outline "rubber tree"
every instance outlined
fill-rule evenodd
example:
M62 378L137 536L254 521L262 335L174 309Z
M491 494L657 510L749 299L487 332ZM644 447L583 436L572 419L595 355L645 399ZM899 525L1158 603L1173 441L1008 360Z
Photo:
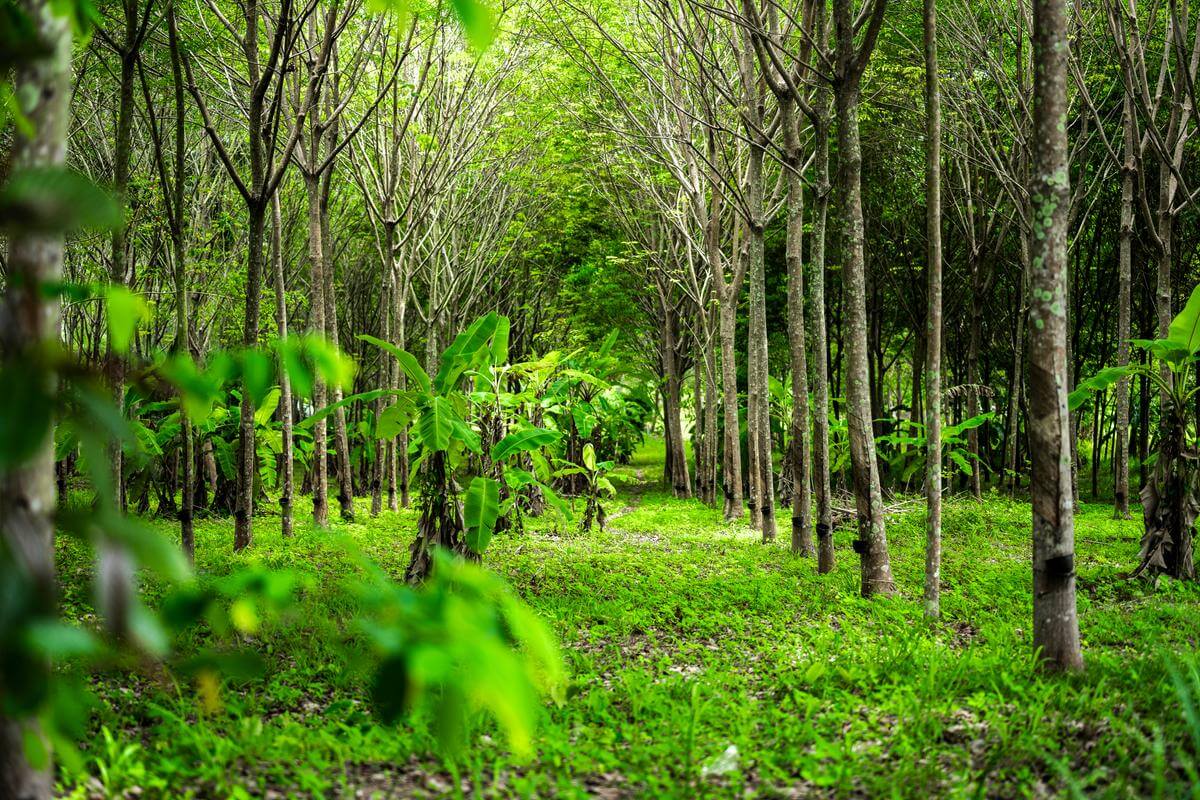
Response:
M1034 98L1033 165L1030 188L1034 228L1029 306L1030 333L1029 356L1029 446L1032 464L1031 493L1033 554L1033 641L1045 666L1055 670L1077 670L1083 667L1076 610L1070 413L1068 407L1067 322L1067 246L1070 199L1067 138L1068 21L1066 0L1034 0Z

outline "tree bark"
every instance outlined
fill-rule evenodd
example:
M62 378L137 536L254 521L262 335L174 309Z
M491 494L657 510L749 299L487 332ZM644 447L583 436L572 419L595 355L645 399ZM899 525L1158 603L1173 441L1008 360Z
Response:
M21 110L30 124L28 137L17 128L11 138L10 162L13 169L59 167L65 164L71 88L71 29L68 19L57 14L50 0L21 0L20 7L32 23L45 50L13 69L14 86L20 87ZM28 612L54 618L56 614L53 513L56 506L53 429L49 425L32 457L22 464L0 470L0 531L7 557L28 577L33 594ZM60 308L58 300L42 292L42 286L62 280L63 234L16 231L8 238L7 279L0 312L0 352L6 361L37 358L37 351L58 341ZM25 757L24 739L29 735L41 739L49 750L37 718L6 717L0 708L0 797L22 800L49 800L53 792L53 768L48 763L35 768ZM56 389L51 372L38 370L45 396L51 397Z
M793 103L781 100L787 157L786 162L788 190L786 258L788 278L788 327L792 390L791 445L788 454L791 464L793 486L791 499L792 511L791 548L794 554L809 556L813 554L812 507L807 348L805 324L805 297L803 253L803 202L802 159L799 123Z
M1126 94L1123 106L1123 139L1124 161L1122 168L1122 185L1119 240L1118 283L1117 364L1121 367L1127 367L1130 361L1132 268L1133 198L1136 161L1133 111L1131 98ZM1129 449L1130 379L1122 378L1116 386L1116 423L1113 464L1114 476L1114 517L1129 520Z
M925 358L926 402L926 472L925 485L927 501L926 548L924 595L925 614L934 620L940 616L940 572L942 556L941 526L942 522L941 360L942 340L942 247L941 224L941 100L937 53L937 23L936 0L924 0L924 26L926 138L927 305Z
M1071 670L1083 668L1076 611L1074 549L1074 506L1071 489L1070 424L1068 409L1067 330L1067 216L1070 204L1067 145L1067 12L1065 0L1034 0L1035 87L1034 92L1034 160L1030 195L1033 199L1034 230L1030 286L1029 427L1032 467L1031 490L1033 548L1034 644L1047 668Z
M284 537L290 537L293 532L294 469L294 450L292 409L293 401L290 380L285 365L280 361L280 393L279 408L281 431L280 506L281 532ZM286 300L286 291L282 239L282 222L280 198L278 191L272 198L272 252L278 336L282 339L288 337L288 322Z
M864 597L894 594L895 588L888 552L881 488L872 425L868 361L864 240L864 224L861 195L861 174L862 162L858 115L861 75L874 44L870 29L861 50L854 43L854 25L850 0L834 0L834 18L837 41L835 87L843 239L844 309L847 344L847 418L853 479L857 508L859 536L854 546L861 559L861 591ZM886 0L876 0L873 14L881 20Z

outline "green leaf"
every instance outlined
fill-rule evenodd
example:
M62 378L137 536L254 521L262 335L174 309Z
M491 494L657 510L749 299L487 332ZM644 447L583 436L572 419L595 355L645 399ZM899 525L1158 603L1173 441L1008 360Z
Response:
M411 396L401 395L394 404L384 409L377 420L375 434L376 438L385 439L391 439L406 431L412 420L415 410L415 403Z
M445 393L453 389L458 382L463 372L475 365L480 352L486 352L490 355L489 342L497 331L501 317L493 312L478 319L456 337L453 343L443 352L439 371L433 383L433 388L440 393Z
M464 499L464 521L467 529L466 541L475 553L482 553L492 536L499 513L499 481L482 476L475 476L469 485Z
M946 452L946 456L957 465L960 471L965 475L970 476L973 472L971 465L963 454L957 450L950 450Z
M1200 285L1197 285L1192 291L1188 301L1180 312L1170 324L1168 340L1177 344L1191 355L1195 354L1200 348Z
M106 289L106 312L109 340L113 350L119 353L127 353L139 323L150 319L152 315L148 306L141 296L121 285L112 285Z
M584 445L582 456L583 463L586 468L593 472L596 470L596 459L594 446L590 443Z
M28 361L12 361L0 370L0 386L5 387L0 393L0 469L21 464L33 455L48 438L54 403L44 384L45 375Z
M43 233L67 233L81 228L116 229L123 225L123 209L114 198L84 175L63 167L31 167L15 171L0 188L0 225L7 229Z
M430 378L415 357L406 351L385 341L369 335L361 334L358 338L384 350L394 356L399 363L406 376L415 382L423 393L429 393L431 384Z
M274 363L272 359L261 351L249 349L241 352L240 359L242 374L245 387L253 406L257 408L262 405L274 382Z
M305 341L307 352L316 371L324 380L327 384L339 386L344 389L351 387L356 370L356 366L352 360L331 343L323 338L315 336L308 336Z
M279 388L276 387L269 390L258 405L254 415L255 424L259 426L264 426L269 423L279 403L281 393Z
M1075 390L1071 392L1068 399L1070 410L1075 411L1087 403L1096 392L1104 391L1122 379L1137 371L1137 365L1130 365L1123 367L1108 367L1103 369L1095 375L1079 383Z
M467 39L476 50L481 52L487 49L495 38L495 16L492 9L478 0L453 0L452 4L466 35Z
M432 451L444 451L448 448L454 428L453 420L458 417L449 401L440 396L435 396L426 406L417 422L417 430L424 446Z
M517 453L538 449L558 441L561 436L560 432L539 428L527 428L508 435L495 444L491 449L490 455L493 462L500 462Z

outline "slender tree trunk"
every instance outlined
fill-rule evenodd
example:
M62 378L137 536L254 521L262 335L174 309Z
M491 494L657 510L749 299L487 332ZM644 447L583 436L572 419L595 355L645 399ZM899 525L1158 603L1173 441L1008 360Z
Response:
M691 497L691 489L682 431L681 412L681 393L682 377L680 373L677 348L678 322L676 313L669 299L663 294L664 323L662 345L662 354L665 384L663 396L664 402L664 420L667 436L669 470L667 478L675 496L681 498Z
M114 145L113 190L122 206L126 207L132 150L132 130L134 110L134 90L138 52L138 6L136 0L122 0L124 36L117 54L120 65L117 124ZM124 287L128 280L126 229L119 225L111 234L109 283ZM116 407L124 410L124 359L113 351L110 340L108 346L108 368L110 385ZM123 461L122 442L115 437L109 443L108 454L116 502L120 505L123 497ZM111 556L106 545L101 545L101 557Z
M289 538L293 532L294 468L294 451L292 410L293 402L290 379L285 366L280 363L280 394L279 409L281 429L280 510L282 535ZM288 337L288 323L282 237L282 222L280 198L277 191L272 198L272 251L277 328L280 339Z
M385 469L385 455L388 442L376 436L373 474L371 478L371 516L378 516L383 507L382 486ZM391 335L390 326L392 299L391 270L385 268L383 285L381 286L379 312L380 338L385 341L390 341ZM381 350L378 372L378 388L382 390L390 388L390 356ZM380 397L375 404L375 420L377 426L387 403L387 397Z
M44 49L13 70L14 86L22 87L19 97L22 111L29 122L29 136L16 129L11 138L10 163L13 169L59 167L65 164L71 88L71 27L65 16L58 16L50 0L22 0L19 7L29 18ZM53 514L56 506L53 429L48 426L37 448L26 462L0 470L0 533L7 555L29 580L34 593L25 614L56 618ZM63 235L15 230L8 240L7 279L0 314L0 351L5 361L36 357L40 348L58 341L60 312L58 300L41 291L42 286L62 280ZM40 740L48 752L50 748L36 717L8 717L0 707L0 796L17 800L49 800L53 793L53 767L49 762L35 766L26 759L26 738ZM56 389L51 373L41 372L45 396L52 397Z
M168 43L171 61L174 95L174 182L171 188L173 209L171 231L176 309L176 352L186 357L191 357L189 299L186 264L185 217L185 164L186 150L185 127L187 110L184 98L185 91L174 4L167 8ZM181 534L181 547L190 563L194 561L194 508L197 464L194 427L187 413L180 413L182 449L181 502L178 514Z
M812 326L813 406L813 468L818 550L818 573L829 573L836 567L832 530L832 498L829 445L829 386L825 291L825 252L828 208L830 191L828 130L822 127L815 131L816 145L815 171L816 177L815 205L810 250L811 271L808 283L811 297L809 318ZM828 111L828 90L818 89L820 116L826 120ZM821 30L827 28L821 21Z
M1126 367L1130 362L1132 265L1133 198L1136 161L1133 111L1131 98L1126 94L1123 107L1123 135L1124 163L1122 169L1122 187L1119 235L1117 357L1118 366ZM1129 434L1130 412L1130 380L1124 377L1116 386L1116 423L1113 464L1114 474L1114 516L1121 519L1129 519Z
M803 252L803 182L800 173L802 166L801 144L794 104L781 102L787 149L788 191L786 259L788 276L788 327L792 382L791 446L788 453L792 471L792 519L791 548L793 553L809 557L814 553L812 524L811 460L810 456L808 371L804 305L805 299Z
M971 268L972 299L970 314L970 324L967 365L967 418L973 418L980 413L979 386L981 382L979 366L982 334L982 304L986 302L981 289L982 280L981 276L982 266L978 257L973 254ZM979 427L967 430L968 450L971 456L971 473L967 480L972 496L977 500L982 500L982 462L980 455Z
M941 100L937 53L937 23L936 0L924 0L924 27L926 130L926 215L927 237L927 293L925 373L926 385L926 458L927 536L924 592L925 614L934 620L940 616L940 572L942 556L941 526L942 520L941 361L942 339L942 247L941 224Z
M1019 465L1019 421L1020 405L1024 384L1024 364L1027 310L1026 306L1030 273L1030 237L1023 231L1019 237L1021 273L1019 301L1022 305L1016 316L1016 328L1014 341L1013 362L1008 401L1005 465L1008 472L1009 492L1014 496L1021 483Z
M1034 201L1033 268L1030 283L1030 373L1029 424L1032 467L1034 644L1046 665L1052 669L1079 670L1083 665L1076 612L1074 550L1074 505L1071 493L1070 425L1067 398L1067 216L1070 204L1067 146L1067 12L1065 0L1034 0L1035 89L1034 94L1034 166L1030 194Z
M322 270L324 285L326 336L333 346L340 346L335 289L335 270L331 255L332 250L328 227L328 204L330 173L327 172L322 185L319 208L320 234L323 240L322 254L325 261ZM345 408L339 406L333 414L334 426L334 445L338 478L340 517L347 522L354 522L353 486ZM335 385L331 387L331 401L338 404L343 398L342 387Z
M721 354L721 379L724 438L724 468L723 472L724 516L727 521L740 520L744 513L744 503L740 433L739 406L737 384L735 345L736 319L736 298L730 292L723 292L719 302L719 334Z
M859 536L854 546L861 558L861 589L863 596L895 593L895 587L889 560L881 490L872 425L868 361L864 240L864 224L861 196L861 151L858 115L862 58L854 44L854 27L849 0L834 0L834 16L837 39L837 78L835 84L835 102L837 117L840 191L842 208L844 313L847 332L847 419L854 488L857 504Z
M239 463L235 517L234 551L242 550L252 544L252 519L254 508L254 486L256 474L256 436L254 415L255 407L247 381L243 380L239 425ZM265 232L265 209L263 201L255 200L249 204L249 238L247 260L247 292L245 303L243 346L249 348L257 347L260 318L263 263L263 239Z
M750 316L747 341L749 362L751 366L747 405L748 419L754 423L749 427L752 500L752 519L761 531L763 542L774 541L776 534L772 453L766 318L766 300L764 246L764 223L762 219L764 144L756 139L750 147L747 187L748 200L753 218L747 221L749 249Z
M304 178L308 209L308 254L310 270L310 328L315 335L324 336L326 331L324 292L324 260L320 230L319 183L317 176L305 174ZM326 527L328 523L328 465L327 418L321 417L313 424L312 480L313 506L313 522L320 527ZM329 402L327 388L318 375L314 380L313 397L314 408L323 409ZM317 134L311 133L311 138L315 140ZM310 125L310 132L316 127Z

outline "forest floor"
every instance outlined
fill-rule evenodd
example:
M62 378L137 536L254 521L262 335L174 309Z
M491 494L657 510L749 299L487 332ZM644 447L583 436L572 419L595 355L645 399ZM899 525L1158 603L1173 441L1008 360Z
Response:
M219 711L205 713L195 687L166 679L152 668L112 672L93 681L101 702L84 754L85 772L63 772L64 793L75 796L318 797L401 797L467 794L528 797L658 797L1199 796L1200 688L1184 690L1200 639L1200 586L1165 582L1153 587L1121 577L1136 560L1140 524L1112 520L1109 505L1084 505L1077 524L1080 617L1087 671L1077 677L1040 675L1032 656L1028 505L995 494L982 501L952 499L945 508L944 621L931 627L922 617L923 507L916 503L889 518L888 532L899 597L861 600L850 529L837 531L837 571L818 577L814 561L789 555L786 529L777 543L764 546L751 529L725 523L718 511L661 492L661 448L649 446L618 472L622 493L610 503L610 530L584 535L539 522L521 535L497 535L485 558L558 633L572 679L568 700L544 712L533 762L515 763L496 737L481 732L454 772L433 756L425 726L381 726L368 715L362 673L312 633L349 607L339 580L354 567L335 537L299 526L296 538L284 541L269 516L257 520L255 545L247 555L231 556L232 521L208 520L197 527L198 572L211 578L249 561L308 573L299 626L262 631L255 643L269 661L266 677L224 687ZM415 518L412 511L370 519L360 499L361 523L333 525L393 576L402 577ZM86 611L85 588L70 583L85 567L70 543L59 548L68 610Z

